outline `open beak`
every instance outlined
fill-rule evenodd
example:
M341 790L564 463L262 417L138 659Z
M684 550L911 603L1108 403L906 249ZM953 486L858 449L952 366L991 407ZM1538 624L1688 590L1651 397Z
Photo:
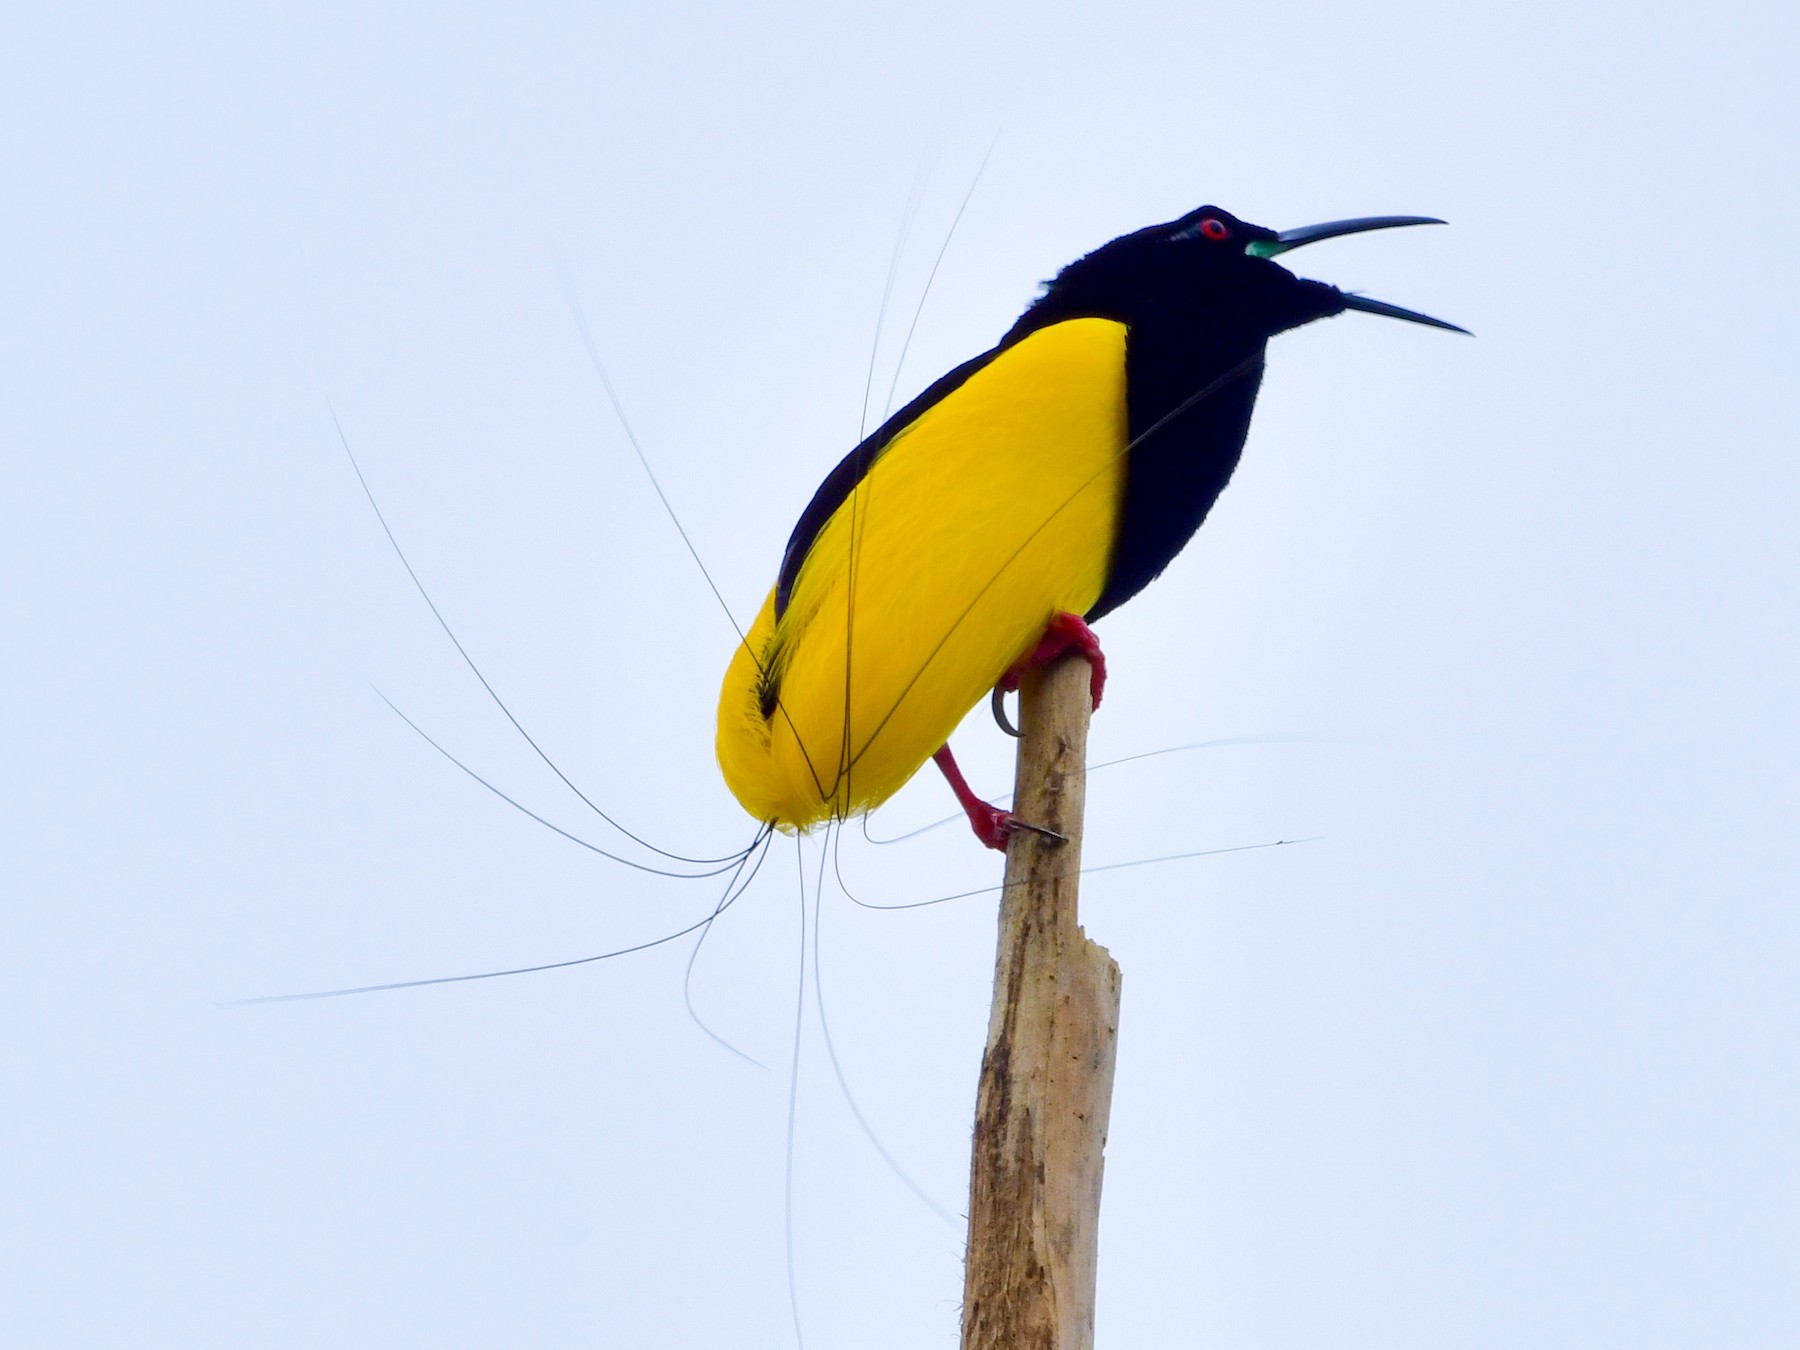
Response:
M1274 240L1257 240L1246 246L1246 252L1256 257L1271 258L1308 244L1347 235L1390 228L1447 223L1437 218L1414 216L1379 216L1346 219L1307 226L1279 232ZM1397 306L1355 295L1345 294L1343 298L1346 309L1381 315L1465 334L1470 331L1457 325Z
M1352 234L1390 228L1445 223L1442 219L1416 216L1381 216L1346 219L1281 231L1275 241L1259 241L1250 245L1248 250L1255 256L1271 257L1311 243Z

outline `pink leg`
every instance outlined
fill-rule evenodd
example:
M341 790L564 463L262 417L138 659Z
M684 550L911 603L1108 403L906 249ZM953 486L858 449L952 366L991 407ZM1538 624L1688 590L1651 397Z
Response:
M1090 691L1093 709L1100 706L1107 676L1106 662L1097 636L1082 618L1069 612L1060 612L1051 619L1038 643L1031 653L1012 668L1002 679L1000 687L1008 691L1017 689L1020 679L1028 668L1050 663L1065 654L1076 651L1090 662Z
M966 814L977 838L990 849L1005 851L1007 838L1017 826L1013 815L983 801L973 793L955 760L947 743L933 755L933 760L941 771Z
M989 848L1004 852L1010 835L1022 830L1033 832L1055 843L1066 843L1066 837L1052 830L1018 819L1013 813L1001 810L977 797L967 783L947 743L933 755L933 760L945 777L967 816L977 838Z

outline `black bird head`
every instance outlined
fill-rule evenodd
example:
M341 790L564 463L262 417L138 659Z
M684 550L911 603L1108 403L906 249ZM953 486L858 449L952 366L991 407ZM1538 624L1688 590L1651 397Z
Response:
M1203 206L1177 219L1123 235L1064 268L1020 320L1016 332L1079 316L1114 318L1135 327L1202 329L1233 347L1242 341L1258 345L1280 332L1350 309L1460 332L1468 331L1442 320L1295 276L1272 259L1303 245L1348 234L1404 226L1445 223L1434 218L1414 216L1366 217L1336 221L1279 232L1243 221L1215 206Z

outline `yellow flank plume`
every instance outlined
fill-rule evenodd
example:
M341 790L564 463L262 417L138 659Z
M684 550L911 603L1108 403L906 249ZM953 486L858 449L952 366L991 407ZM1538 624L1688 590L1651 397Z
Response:
M730 664L721 693L716 746L727 784L751 816L792 832L872 809L903 786L1016 661L1030 651L1055 612L1086 613L1103 591L1123 493L1127 431L1124 325L1091 317L1048 326L1003 352L891 439L861 483L820 530L798 574L785 613L776 621L773 589ZM767 718L762 711L764 682L771 680L779 701Z

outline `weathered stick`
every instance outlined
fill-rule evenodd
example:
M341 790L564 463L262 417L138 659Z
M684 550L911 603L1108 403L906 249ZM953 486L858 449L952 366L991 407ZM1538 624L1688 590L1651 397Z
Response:
M1084 936L1076 918L1090 702L1086 659L1071 655L1027 674L1020 689L1021 726L1014 811L1021 819L1065 835L1065 844L1022 830L1010 839L1001 911L994 1000L980 1080L975 1128L962 1330L962 1350L1091 1350L1093 1333L1099 1203L1115 1058L1121 972L1106 951Z

